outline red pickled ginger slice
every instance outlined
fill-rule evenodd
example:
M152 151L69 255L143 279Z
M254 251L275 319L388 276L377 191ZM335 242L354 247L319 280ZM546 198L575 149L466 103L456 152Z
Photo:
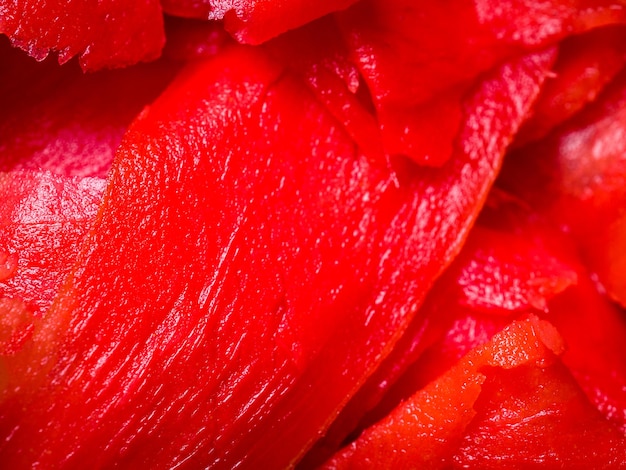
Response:
M189 67L131 127L118 153L103 206L77 265L26 352L7 365L9 388L15 400L1 405L15 415L0 450L3 463L52 466L88 461L95 466L172 467L179 465L266 468L293 465L338 413L405 328L433 281L457 252L494 179L504 151L537 94L553 58L550 54L533 55L507 65L486 80L468 104L461 149L445 168L423 172L408 162L392 170L374 165L358 149L344 129L303 83L259 49L233 46L209 61ZM486 103L496 106L481 119ZM28 367L34 363L47 365L37 370Z
M583 260L608 294L622 305L626 305L626 284L623 279L626 268L626 157L626 72L622 71L604 91L597 100L545 138L511 153L500 180L503 186L527 200L538 212L543 213L554 221L577 241L581 250Z

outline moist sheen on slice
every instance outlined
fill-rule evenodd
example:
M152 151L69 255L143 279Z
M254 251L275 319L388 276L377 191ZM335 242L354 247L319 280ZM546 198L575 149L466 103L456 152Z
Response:
M13 426L3 429L0 460L11 466L76 467L87 462L95 468L119 465L130 468L215 467L281 468L294 463L318 437L390 349L412 317L432 283L458 251L496 175L503 153L538 92L554 58L552 53L532 55L506 65L485 80L465 106L466 119L455 156L441 169L422 169L405 160L392 169L377 165L362 154L344 129L299 79L259 50L236 45L209 61L190 66L132 125L117 154L103 204L74 269L34 337L5 367L8 399L0 405L0 411L11 414Z

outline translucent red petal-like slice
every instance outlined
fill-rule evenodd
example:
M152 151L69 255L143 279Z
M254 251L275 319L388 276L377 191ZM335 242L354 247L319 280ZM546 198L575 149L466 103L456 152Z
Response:
M422 171L409 163L392 171L372 165L357 149L342 127L299 81L259 50L236 47L188 70L133 124L120 149L103 208L76 267L28 349L6 365L11 399L2 403L17 424L6 431L1 449L2 461L17 465L89 465L160 466L282 467L294 462L328 425L398 338L435 278L456 253L496 174L503 152L539 90L554 57L549 54L531 56L506 66L486 82L466 106L468 116L457 155L443 169Z
M626 64L626 28L622 24L594 29L587 33L568 38L559 45L559 55L554 67L554 76L549 77L533 110L532 116L523 126L516 138L515 146L519 146L544 137L557 125L572 117L585 106L595 100L598 95Z
M532 311L545 312L550 301L577 282L578 273L574 268L551 250L548 240L541 238L542 232L520 234L512 230L485 226L486 215L483 211L481 223L473 228L460 254L431 290L422 306L394 349L359 392L342 412L327 434L308 455L306 464L317 462L335 452L351 430L353 438L366 426L379 420L401 401L447 370L472 348L482 345L511 321L516 313ZM500 224L510 216L505 210L493 211ZM492 195L488 205L500 204Z
M0 0L0 34L6 34L15 46L19 47L38 60L46 58L50 52L58 53L59 62L63 63L75 56L79 55L81 67L85 70L122 67L144 61L156 59L159 55L165 41L161 8L158 0L75 0L61 2L30 0L23 1L13 0Z
M561 357L588 397L605 417L622 429L626 428L626 353L622 346L626 341L626 318L622 311L596 291L570 240L554 229L513 205L485 212L470 236L462 252L450 269L438 282L424 305L424 315L430 318L444 311L455 319L446 334L424 352L385 397L384 403L367 419L379 418L392 407L442 374L471 349L483 344L521 312L534 312L553 323L560 330L568 349ZM471 295L489 293L489 308L482 302L467 301L468 273L473 273ZM495 272L506 275L493 276Z

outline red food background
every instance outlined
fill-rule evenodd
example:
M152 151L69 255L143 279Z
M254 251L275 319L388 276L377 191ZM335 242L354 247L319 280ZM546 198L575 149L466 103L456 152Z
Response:
M626 464L626 375L623 272L626 267L623 179L624 6L619 2L448 2L419 5L403 1L167 2L71 2L63 8L48 3L0 1L0 70L0 432L0 461L12 468L151 467L231 467L339 466L452 465L485 468L495 460L519 467L543 459L544 464L617 468ZM497 186L482 209L510 146ZM36 64L14 45L41 61Z

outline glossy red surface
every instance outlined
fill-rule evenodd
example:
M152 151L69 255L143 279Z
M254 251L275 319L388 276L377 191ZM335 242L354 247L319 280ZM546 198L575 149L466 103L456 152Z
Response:
M0 206L0 316L2 323L0 354L4 356L18 351L26 338L31 334L34 326L47 312L66 275L70 272L77 258L82 241L92 223L101 200L105 184L104 180L99 178L70 178L43 172L29 172L16 171L8 173L0 173L0 198L3 202Z
M64 277L74 264L83 237L92 223L101 200L106 182L100 178L73 178L60 176L45 172L16 171L8 173L0 173L0 192L3 203L0 207L0 251L7 267L13 259L15 267L9 275L2 276L0 296L20 299L28 305L40 316L48 309Z
M363 0L309 2L164 0L166 37L163 57L154 63L83 74L81 70L126 66L158 55L163 39L163 20L158 3L0 2L0 56L0 468L312 468L354 440L333 462L339 466L419 466L616 468L626 467L626 314L605 292L624 304L622 273L626 270L623 138L625 4L621 1L469 1L422 2ZM491 189L508 146L515 145L497 189ZM12 41L39 59L52 55L39 64L8 44Z
M553 58L548 54L534 55L501 68L466 104L467 114L461 149L444 169L424 171L409 164L394 169L376 168L355 150L353 142L304 85L257 49L233 48L210 61L188 68L131 127L117 155L103 207L75 269L30 345L8 363L10 395L19 387L30 391L9 401L15 422L1 451L3 461L23 465L77 465L87 459L97 466L115 464L130 466L283 466L295 461L330 422L388 350L406 326L430 284L457 251L494 177L504 150L539 89ZM497 101L497 110L484 106Z

